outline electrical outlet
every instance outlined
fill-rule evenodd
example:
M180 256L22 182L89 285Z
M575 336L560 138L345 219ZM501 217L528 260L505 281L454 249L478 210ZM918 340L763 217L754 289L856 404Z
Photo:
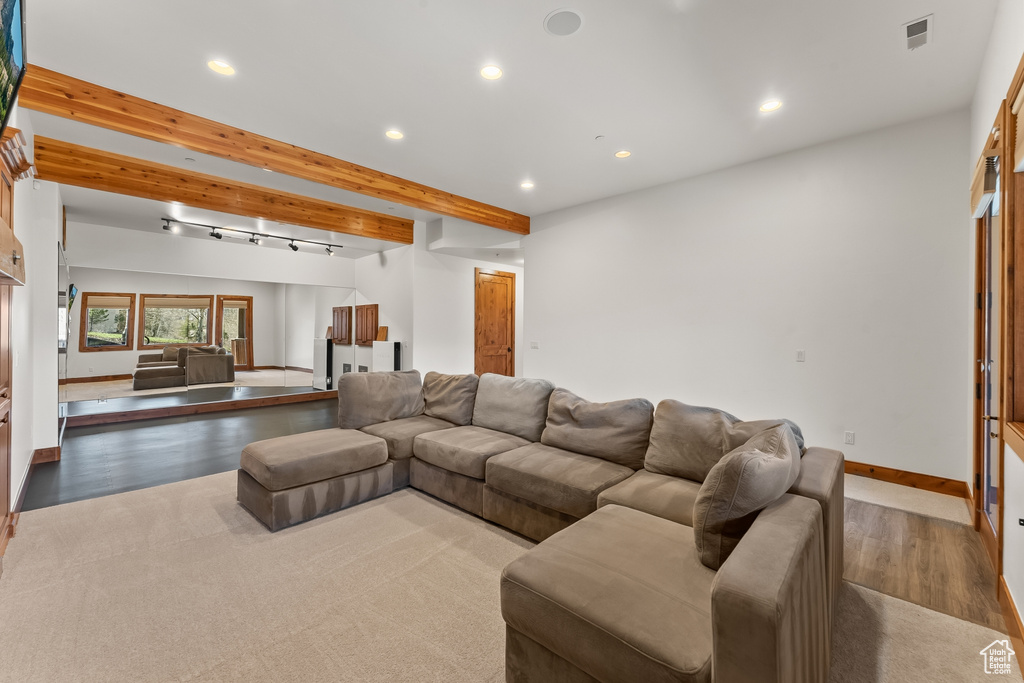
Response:
M851 431L844 431L844 444L849 445L854 445L855 441L855 432Z
M539 342L535 341L531 341L530 344L530 348L534 350L540 349L539 348Z
M90 374L94 372L94 368L92 367L88 367L88 371Z
M805 351L802 349L798 349L796 352L796 361L799 362L805 362Z

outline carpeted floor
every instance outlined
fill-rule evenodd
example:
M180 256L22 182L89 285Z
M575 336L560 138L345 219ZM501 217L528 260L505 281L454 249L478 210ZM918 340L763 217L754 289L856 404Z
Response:
M504 680L503 625L499 609L498 577L503 566L533 546L530 542L410 489L272 535L236 504L233 473L224 473L148 489L26 512L6 553L0 585L0 681L439 681L496 682ZM937 683L986 680L978 652L1000 634L863 588L846 585L837 627L832 679L834 683L908 682Z
M971 524L970 512L964 498L927 491L846 473L844 482L845 496L853 499L968 525Z

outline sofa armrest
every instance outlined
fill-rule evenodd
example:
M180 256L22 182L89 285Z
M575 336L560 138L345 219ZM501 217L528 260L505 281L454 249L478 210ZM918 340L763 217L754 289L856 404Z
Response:
M186 378L187 384L234 382L234 357L230 354L193 354L187 356L185 360Z
M821 508L816 502L804 497L787 494L761 512L717 574L712 589L713 666L716 680L734 683L822 683L828 679L830 650L828 618L830 613L827 591Z
M834 621L843 572L844 530L844 478L845 462L843 452L821 448L808 448L802 458L800 475L788 492L817 501L821 507L823 516L824 542L830 601L830 626Z
M160 362L164 361L162 353L151 353L149 354L140 354L138 358L138 364Z

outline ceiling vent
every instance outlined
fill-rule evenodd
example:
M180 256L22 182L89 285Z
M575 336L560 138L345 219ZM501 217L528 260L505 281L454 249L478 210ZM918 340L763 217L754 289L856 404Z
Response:
M933 14L928 16L918 19L903 25L904 37L906 41L906 49L912 51L928 44L932 41L932 34Z
M583 21L582 16L576 11L569 9L560 9L552 12L545 17L544 24L545 30L550 34L556 36L568 36L574 34L581 28Z

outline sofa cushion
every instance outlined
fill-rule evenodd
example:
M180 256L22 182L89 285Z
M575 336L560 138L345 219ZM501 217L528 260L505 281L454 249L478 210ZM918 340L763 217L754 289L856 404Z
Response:
M252 443L243 448L239 465L268 491L279 491L360 471L384 464L388 458L387 446L383 439L354 430L328 429L273 438Z
M693 526L693 507L701 487L698 483L685 479L638 470L629 478L601 492L598 497L598 508L611 504L620 505L641 511L688 526Z
M434 466L472 478L483 480L485 475L485 463L494 455L518 448L529 443L525 439L503 432L476 426L464 426L418 435L414 442L414 453L416 457Z
M423 389L425 406L424 413L429 416L449 422L456 426L471 425L479 379L475 374L451 375L428 372L423 379Z
M417 435L429 432L453 428L453 423L425 415L418 416L393 420L363 427L361 431L384 439L387 444L389 457L396 460L412 458L414 440Z
M609 505L556 534L509 564L501 574L501 610L506 623L511 627L600 681L643 681L647 683L710 682L712 673L712 586L716 573L701 565L693 541L692 528L619 506Z
M555 388L550 396L545 428L541 436L541 442L547 445L599 458L629 467L635 470L642 468L649 440L654 411L653 403L645 399L630 399L604 403L594 403L586 400L565 389Z
M799 461L800 456L796 441L788 425L780 424L758 434L726 455L712 468L700 489L693 510L694 537L702 564L716 571L729 556L760 510L780 498L793 483L790 478L794 460Z
M166 346L162 349L161 356L162 361L177 361L178 357L178 350L182 347L172 346Z
M712 408L691 406L675 400L664 400L659 403L655 414L644 466L648 471L685 478L698 482L703 482L711 468L725 455L758 433L782 422L790 426L799 449L803 451L803 438L798 425L783 419L744 422L726 412Z
M597 496L603 490L626 479L634 473L630 468L601 459L541 444L534 443L492 457L486 464L486 485L500 491L580 519L597 509Z
M423 413L424 405L422 385L419 372L415 370L405 371L359 373L345 373L337 381L339 404L339 427L346 429L360 429L368 425L399 419L417 416Z
M472 424L478 426L515 435L532 442L539 441L545 425L549 398L554 387L552 383L545 380L508 377L485 372L480 378L473 413Z

